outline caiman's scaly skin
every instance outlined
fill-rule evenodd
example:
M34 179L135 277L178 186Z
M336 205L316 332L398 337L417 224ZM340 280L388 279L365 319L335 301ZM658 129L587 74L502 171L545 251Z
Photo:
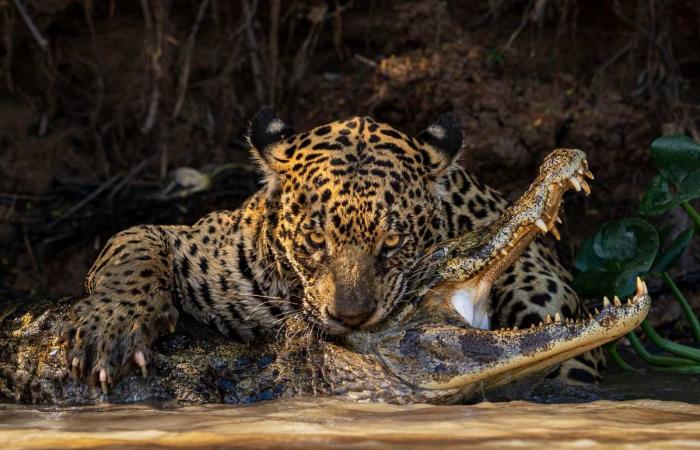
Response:
M410 299L378 326L346 334L333 341L319 338L303 319L290 319L283 335L269 345L215 344L204 347L167 343L176 350L157 349L152 353L157 370L145 380L132 375L117 383L107 399L117 401L173 397L183 401L244 401L303 395L337 395L357 400L396 403L425 402L448 403L471 398L475 392L484 392L527 375L543 374L559 363L626 334L645 318L651 303L644 283L638 279L636 294L625 303L604 301L601 311L587 317L546 317L544 323L528 329L481 330L464 321L465 302L474 302L472 310L479 310L494 281L538 234L553 228L563 192L571 188L588 190L583 177L590 176L582 151L559 149L548 156L530 189L492 224L455 238L432 245L412 270ZM19 315L12 310L18 306L0 304L0 398L23 401L60 403L100 399L100 390L72 381L60 360L64 358L62 347L56 345L57 325L66 312L65 303ZM241 368L237 363L245 354L258 355L270 353L275 357Z

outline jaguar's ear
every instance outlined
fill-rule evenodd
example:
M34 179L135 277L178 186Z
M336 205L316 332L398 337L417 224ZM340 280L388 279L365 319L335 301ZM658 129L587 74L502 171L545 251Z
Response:
M435 153L431 159L434 163L438 163L436 167L438 171L447 169L459 156L463 141L463 137L460 124L451 114L443 114L433 123L420 133L418 137L425 143L429 145Z
M248 135L248 139L251 145L253 155L264 172L269 176L273 172L279 173L286 164L287 158L285 157L284 148L286 144L286 139L292 136L296 133L294 129L274 114L271 109L266 108L259 111L253 118L251 122Z

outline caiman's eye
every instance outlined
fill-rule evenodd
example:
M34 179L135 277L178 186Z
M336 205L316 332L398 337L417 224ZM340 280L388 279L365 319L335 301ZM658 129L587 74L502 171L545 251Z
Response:
M325 237L322 233L316 232L310 232L306 235L306 239L309 245L314 248L321 249L325 247L326 242Z
M388 251L393 250L399 248L403 244L404 240L404 236L399 234L389 234L384 240L382 248L383 251Z

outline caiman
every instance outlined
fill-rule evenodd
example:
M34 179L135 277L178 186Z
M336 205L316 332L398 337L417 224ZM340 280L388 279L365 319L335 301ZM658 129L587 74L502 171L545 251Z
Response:
M412 273L412 295L386 319L375 327L332 338L318 336L305 321L290 317L276 339L268 342L234 343L190 321L180 322L175 333L159 340L151 355L156 370L146 376L130 375L118 382L105 396L99 386L90 386L73 379L67 367L64 347L58 345L59 327L73 299L31 301L5 292L0 299L0 400L33 403L70 404L102 400L115 401L175 400L195 403L212 402L245 403L276 398L304 395L333 395L361 401L400 403L422 402L443 403L466 401L526 376L539 378L563 361L625 335L645 318L651 303L644 281L638 280L636 294L625 302L604 300L601 309L581 317L549 317L528 329L482 329L469 323L484 312L484 304L494 281L509 267L537 236L549 231L558 218L562 196L567 190L580 188L583 177L590 176L584 152L559 148L546 157L537 177L526 192L491 224L431 246L416 263Z

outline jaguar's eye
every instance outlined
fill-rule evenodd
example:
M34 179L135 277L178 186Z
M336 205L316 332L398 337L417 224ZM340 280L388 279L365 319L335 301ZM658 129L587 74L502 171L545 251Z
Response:
M403 244L404 239L403 235L397 234L389 234L384 240L382 250L386 251L395 249L399 247Z
M315 248L320 249L325 247L326 242L325 237L322 233L316 232L311 232L306 235L306 239L309 245Z

